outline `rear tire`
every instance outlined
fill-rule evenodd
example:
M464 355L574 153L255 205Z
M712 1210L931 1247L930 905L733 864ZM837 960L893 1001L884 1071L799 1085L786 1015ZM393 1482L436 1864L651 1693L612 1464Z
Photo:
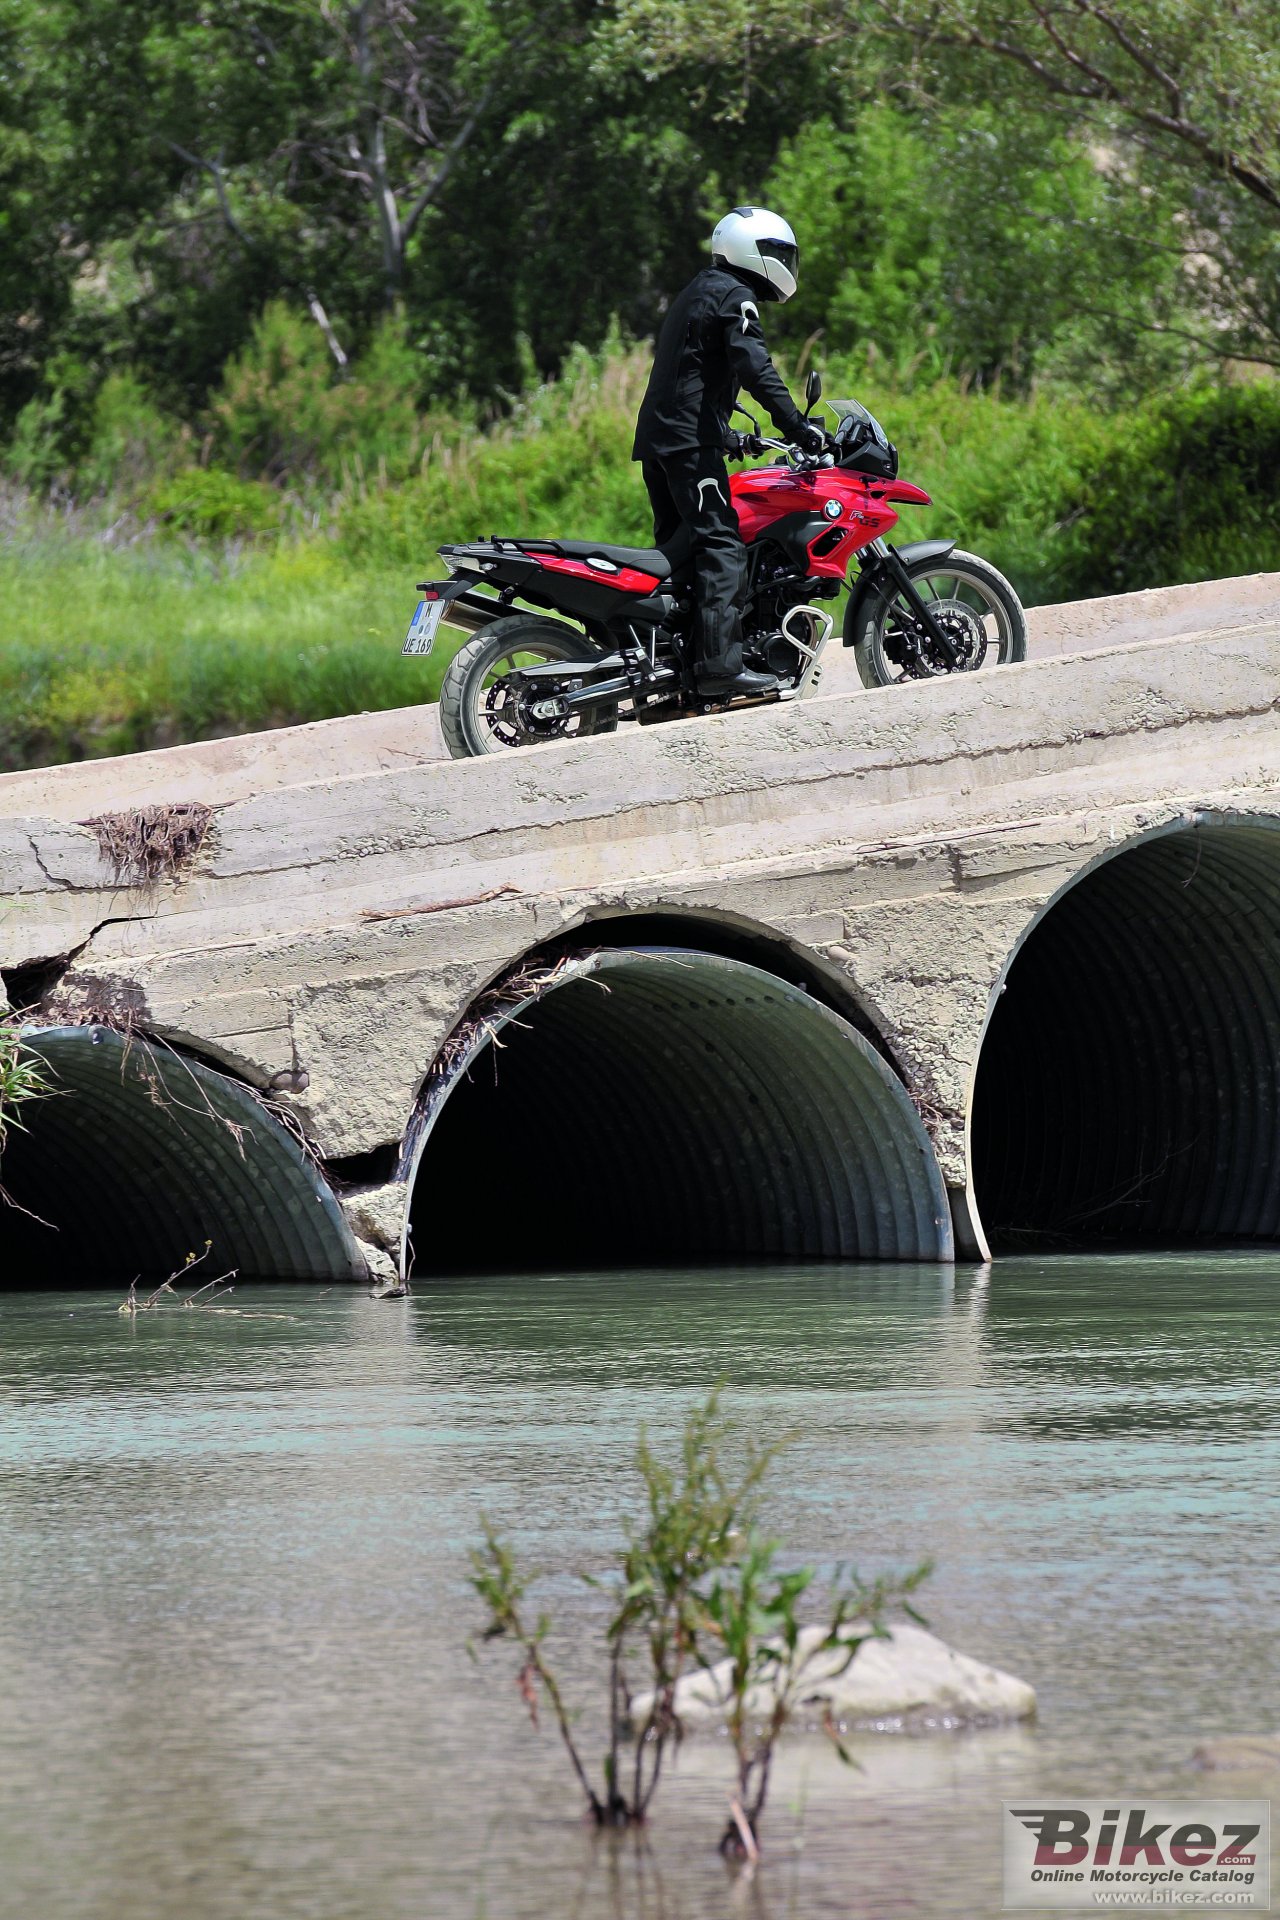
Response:
M978 670L983 666L1020 663L1026 659L1027 634L1024 610L1011 584L995 567L978 556L956 549L946 558L909 568L913 582L950 583L952 594L968 609L977 614L983 601L988 608L983 623L989 635L988 649L977 669L957 669L953 671ZM882 593L870 597L858 610L853 641L857 668L865 688L904 684L932 675L911 675L885 653L884 643L895 604ZM922 584L924 599L936 597Z
M522 613L494 621L460 649L445 672L439 699L441 730L451 756L459 759L509 751L518 746L548 743L552 739L578 739L616 729L617 707L586 710L574 715L563 732L538 739L506 724L497 716L492 694L500 666L509 661L508 671L534 660L589 661L598 654L585 636L555 620L533 614Z

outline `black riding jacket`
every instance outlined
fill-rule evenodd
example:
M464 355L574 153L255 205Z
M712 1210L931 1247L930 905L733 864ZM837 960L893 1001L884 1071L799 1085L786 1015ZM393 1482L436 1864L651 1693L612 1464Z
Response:
M713 266L698 273L670 307L659 333L653 366L637 424L632 458L642 460L700 448L723 451L731 413L740 390L745 389L768 412L782 435L792 436L802 416L772 362L766 346L757 305L759 295L749 282L729 270Z

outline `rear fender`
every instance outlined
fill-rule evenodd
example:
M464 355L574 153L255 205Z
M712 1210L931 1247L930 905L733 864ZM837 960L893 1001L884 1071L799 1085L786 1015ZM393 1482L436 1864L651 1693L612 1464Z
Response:
M883 567L874 562L865 567L853 587L846 605L842 633L843 646L850 647L856 643L860 615L867 601L877 596L883 589ZM919 566L944 559L955 549L956 540L932 539L905 544L895 549L898 557L910 571L914 571Z

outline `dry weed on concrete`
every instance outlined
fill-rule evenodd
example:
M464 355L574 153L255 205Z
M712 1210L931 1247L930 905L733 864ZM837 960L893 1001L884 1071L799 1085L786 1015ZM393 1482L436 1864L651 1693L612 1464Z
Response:
M104 813L82 823L95 832L102 857L110 865L117 880L136 883L174 877L194 861L203 846L214 810L201 801L156 804L116 813Z

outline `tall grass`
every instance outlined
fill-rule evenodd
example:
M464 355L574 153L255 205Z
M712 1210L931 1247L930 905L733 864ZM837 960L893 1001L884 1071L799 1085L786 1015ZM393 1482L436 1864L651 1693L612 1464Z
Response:
M0 642L0 769L9 770L434 699L445 660L403 660L399 649L414 601L414 572L355 565L322 535L258 550L224 546L201 551L157 537L126 544L30 515L25 537L0 548L0 590L6 610Z

